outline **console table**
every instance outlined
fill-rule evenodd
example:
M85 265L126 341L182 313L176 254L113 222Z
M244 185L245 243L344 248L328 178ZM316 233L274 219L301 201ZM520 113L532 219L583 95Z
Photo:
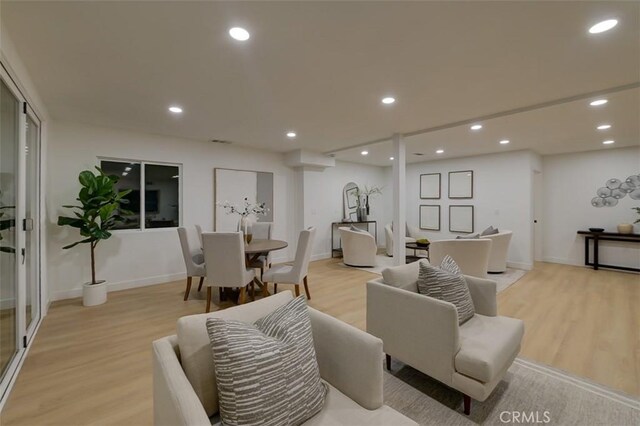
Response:
M337 254L339 258L342 255L341 242L340 240L338 247L334 247L334 231L336 227L352 225L365 224L367 225L367 230L368 232L372 223L374 226L374 235L377 246L377 221L372 220L370 221L357 221L347 222L343 221L337 222L333 222L331 228L331 241L332 249L331 254L332 258L337 256L333 254Z
M640 234L623 234L615 232L596 232L581 230L576 233L585 237L585 266L593 266L593 270L597 270L601 267L628 271L640 272L639 268L599 264L599 241L613 241L635 243L640 243ZM593 262L589 261L589 240L593 240Z

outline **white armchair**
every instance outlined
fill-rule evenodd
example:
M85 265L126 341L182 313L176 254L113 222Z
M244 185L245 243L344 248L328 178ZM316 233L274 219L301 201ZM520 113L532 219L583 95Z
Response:
M481 239L490 239L492 242L488 265L488 273L501 273L506 271L507 267L507 258L509 245L512 237L512 231L508 230L504 230L496 234L481 236Z
M286 291L258 301L207 314L193 315L178 319L177 335L165 337L153 342L153 398L154 426L210 426L219 410L215 373L206 326L206 318L215 317L231 319L252 323L293 299L290 291ZM418 425L413 421L383 404L383 372L380 366L382 355L382 342L377 338L314 309L309 308L314 344L321 376L330 388L323 409L304 424L308 426L323 425L363 425L374 426L397 425Z
M471 398L480 401L485 401L501 380L519 352L525 327L521 320L497 316L496 285L495 281L469 276L465 276L474 303L476 314L462 325L458 324L457 310L453 304L417 293L417 278L421 261L383 270L383 277L367 283L367 331L383 340L384 351L387 357L387 368L391 369L391 356L396 359L463 393L465 415L470 413Z
M491 240L482 238L483 239L465 239L439 240L431 242L429 250L431 264L440 265L445 256L451 256L465 275L470 275L476 277L483 278L487 278L488 265L492 242Z
M387 256L393 256L393 246L394 248L393 235L392 224L390 223L384 226L385 232L386 252ZM405 243L415 242L417 239L408 235L409 231L408 226L405 238ZM408 254L413 254L413 251L407 251Z
M354 231L346 227L340 227L339 229L343 254L343 262L348 266L371 267L376 265L377 245L373 236L369 233L365 231Z

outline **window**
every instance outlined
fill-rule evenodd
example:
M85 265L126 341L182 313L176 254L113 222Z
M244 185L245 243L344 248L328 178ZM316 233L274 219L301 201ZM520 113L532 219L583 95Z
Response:
M107 174L121 177L116 186L119 191L131 190L127 197L129 203L126 208L133 214L125 216L125 222L119 225L116 229L135 229L172 228L180 225L180 165L163 164L117 160L101 160L101 168Z

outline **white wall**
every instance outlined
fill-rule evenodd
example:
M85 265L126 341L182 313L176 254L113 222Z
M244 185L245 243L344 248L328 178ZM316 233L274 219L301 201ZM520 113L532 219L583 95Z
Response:
M388 168L336 161L336 166L320 171L302 170L304 183L303 206L303 215L304 227L315 226L317 230L313 253L313 259L331 257L331 223L343 219L343 187L350 182L354 182L361 187L368 186L376 186L383 187L383 195L370 199L370 220L376 220L378 227L378 245L384 245L384 225L391 220L389 213L392 197ZM372 224L370 233L374 233ZM336 228L336 238L338 233Z
M454 159L447 159L407 165L407 221L410 225L419 226L419 205L441 205L441 214L440 231L424 231L432 240L454 238L459 234L449 232L448 210L450 205L474 205L474 232L480 232L490 226L514 231L508 254L508 263L514 267L529 269L533 266L533 206L532 171L540 168L538 155L528 151L518 151L501 154L496 154ZM473 170L474 188L473 199L452 200L448 199L448 171ZM420 175L426 173L441 173L441 198L437 200L421 200L419 195Z
M88 246L80 246L70 250L60 248L78 238L76 230L56 226L57 215L66 213L60 206L74 202L79 188L76 177L80 171L97 165L98 156L127 159L179 163L183 164L183 225L201 224L205 230L213 230L213 171L215 167L221 167L274 172L274 238L294 242L298 233L290 224L294 223L294 170L284 165L282 154L121 130L77 124L55 122L50 125L50 148L47 160L49 167L47 183L47 221L49 225L47 236L50 293L52 300L80 296L82 283L88 281L90 274ZM112 283L112 289L176 280L184 276L185 270L175 229L159 229L144 231L119 231L109 240L99 244L97 250L97 277ZM274 253L274 261L291 260L295 243L288 249Z
M590 203L598 188L603 187L608 179L617 178L623 181L630 175L640 173L640 148L610 149L588 152L549 156L543 156L543 186L544 210L543 257L545 261L580 265L584 265L584 239L575 234L577 230L593 227L601 227L614 232L619 223L632 223L640 217L630 208L640 205L640 201L632 199L628 196L620 200L617 206L609 208L595 208ZM600 262L624 266L640 267L640 247L635 244L624 244L612 242L601 242ZM640 232L640 225L635 225L635 233Z

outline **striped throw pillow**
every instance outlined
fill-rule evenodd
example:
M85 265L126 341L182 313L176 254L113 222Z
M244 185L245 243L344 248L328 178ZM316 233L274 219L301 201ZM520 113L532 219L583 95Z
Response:
M457 310L459 324L462 324L471 318L475 314L475 310L471 296L465 279L460 269L453 259L447 255L443 260L439 268L431 265L425 262L421 262L418 279L418 289L419 293L431 297L448 302L453 303Z
M207 328L210 339L219 396L220 416L224 425L299 425L314 415L322 409L328 388L321 380L314 347L310 320L304 296L300 296L259 320L253 325L234 320L211 318L207 320Z

